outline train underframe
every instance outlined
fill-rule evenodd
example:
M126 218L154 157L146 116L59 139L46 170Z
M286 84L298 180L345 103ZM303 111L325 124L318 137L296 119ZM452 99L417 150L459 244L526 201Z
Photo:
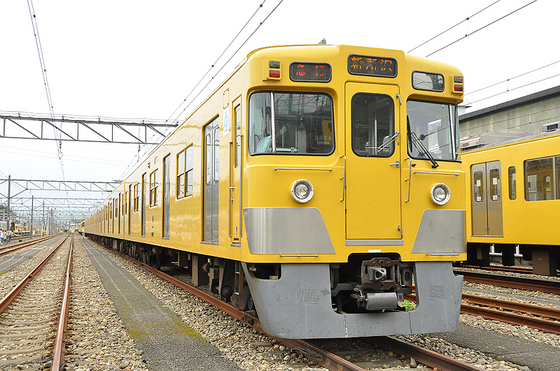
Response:
M472 243L467 243L467 260L463 264L482 266L489 266L491 259L491 247L494 246L494 252L501 253L501 262L503 266L515 266L515 256L517 248L523 259L523 260L532 262L533 273L540 275L553 276L557 276L557 270L560 266L560 259L559 246L548 245L506 244Z
M397 255L377 256L369 254L355 254L350 256L347 263L333 264L294 264L264 263L254 264L207 256L155 246L98 236L88 236L101 244L121 252L158 269L166 264L186 268L191 275L193 284L197 286L207 286L216 294L239 309L253 311L257 314L264 330L271 335L286 338L331 338L373 336L454 331L458 324L462 285L462 277L453 275L451 262L402 262ZM411 293L414 284L417 305L404 304L404 296Z

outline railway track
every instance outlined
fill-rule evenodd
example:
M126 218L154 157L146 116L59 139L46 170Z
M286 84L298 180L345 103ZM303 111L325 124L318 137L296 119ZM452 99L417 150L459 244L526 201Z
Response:
M13 252L17 251L26 247L33 246L39 243L47 241L57 236L52 235L54 236L50 236L42 237L28 241L15 244L11 244L0 248L0 256L3 256Z
M497 320L520 326L525 326L553 333L560 334L560 310L538 306L514 302L468 294L463 294L463 301L467 301L461 305L461 312L467 314L481 316L488 319Z
M69 275L71 270L71 264L73 240L68 241L68 236L4 297L0 302L0 368L4 368L23 364L47 367L58 370L62 366L64 351L64 334L66 326L66 316L68 312L68 299L70 287Z
M454 269L455 275L462 275L465 281L474 283L490 285L534 291L538 291L560 295L560 281L555 279L549 279L525 277L492 273L488 272L478 272Z
M482 371L477 367L469 364L408 343L387 337L379 337L369 340L372 344L405 357L413 357L422 364L443 371ZM140 266L163 279L203 300L211 304L233 317L251 326L258 331L263 331L257 318L246 313L201 290L175 278L161 271L151 267L117 251L108 249L116 254ZM302 353L315 363L330 370L343 371L364 371L364 369L338 356L315 345L311 342L297 339L288 339L274 338L278 343Z
M483 270L486 271L506 272L530 275L534 274L532 268L517 267L509 266L484 266L466 265L462 265L463 268ZM560 277L560 270L557 270L556 277Z

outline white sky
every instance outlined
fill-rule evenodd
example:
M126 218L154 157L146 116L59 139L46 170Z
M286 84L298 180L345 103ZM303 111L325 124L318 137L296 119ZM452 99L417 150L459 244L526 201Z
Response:
M173 113L259 6L263 0L163 1L69 0L34 0L34 6L55 115L163 120L176 117ZM531 0L445 0L355 1L326 0L320 1L284 0L214 80L213 86L222 80L246 54L257 47L291 44L315 44L325 37L328 44L348 44L400 49L407 52L448 28L471 17L451 31L412 52L417 55L425 56L477 30L531 2ZM559 85L560 67L560 62L522 77L515 77L560 60L560 50L557 46L560 3L556 0L539 0L429 57L459 67L465 76L466 101L473 102L471 110L476 110ZM48 115L49 111L28 4L21 0L1 0L0 8L0 113L16 112ZM122 178L138 149L136 145L95 144L62 142L65 180L113 180ZM63 176L54 141L0 139L0 178L47 179L61 180ZM281 0L266 0L251 23L212 70L210 76L214 75ZM501 82L498 86L475 93L468 93ZM0 193L6 194L5 186L0 186ZM62 196L49 192L48 197ZM476 13L492 4L485 12ZM185 117L194 105L180 117ZM211 87L200 96L209 94Z

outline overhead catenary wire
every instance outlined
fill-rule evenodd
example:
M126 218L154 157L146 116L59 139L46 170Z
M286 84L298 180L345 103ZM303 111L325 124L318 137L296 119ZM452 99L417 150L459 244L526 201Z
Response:
M494 83L485 87L466 93L465 96L471 95L479 92L496 86L506 82L509 82L520 77L522 77L551 66L555 64L560 63L560 60L556 61L548 64L532 70L507 79L496 83Z
M214 79L228 64L241 49L253 36L266 21L277 9L284 0L280 0L278 3L260 23L223 65L200 90L177 116L171 121L175 123L178 119L202 93ZM254 17L256 13L260 10L266 1L264 0L242 28L226 48L220 55L216 61L200 80L187 96L175 110L171 116L166 121L167 123L171 118L177 111L188 99L207 76L213 68L215 68L217 63ZM126 175L131 169L133 165L139 161L141 157L145 156L153 147L153 145L144 145L144 150L141 156L139 147L136 159L133 159L122 174L120 178L124 179Z
M409 51L407 52L409 53L428 43L441 36L455 28L465 22L467 22L474 17L479 14L491 7L500 1L501 0L498 0L493 3L480 10L474 14L465 18L465 19L452 26L444 31L441 32L435 36L415 47Z
M491 22L485 25L470 33L466 34L465 35L446 45L427 55L425 57L429 57L443 50L472 35L498 22L519 11L536 2L538 0L534 0L529 3L528 3L517 9Z
M192 94L216 65L222 57L235 41L251 21L263 6L267 0L264 0L257 8L255 11L244 25L227 46L222 52L216 60L189 93L183 100L166 121L167 123L182 105L187 101Z
M280 0L279 2L266 17L263 21L262 20L255 29L238 48L215 74L211 78L207 83L199 92L195 97L191 99L191 100L179 115L183 114L205 89L213 80L225 67L241 49L266 21L276 10L281 4L284 0Z
M490 96L473 101L470 101L469 104L472 104L480 102L506 93L517 90L522 88L549 80L560 76L560 74L556 74L556 75L551 76L535 81L510 89L506 89L508 90L498 93L494 94Z
M54 107L51 94L49 85L45 60L40 39L39 30L38 26L35 12L33 2L32 0L27 0L28 7L35 39L39 60L42 75L44 84L50 116L54 119ZM60 164L61 168L62 178L65 179L64 169L63 162L62 145L61 134L57 130L53 128L55 138L57 139L57 151Z

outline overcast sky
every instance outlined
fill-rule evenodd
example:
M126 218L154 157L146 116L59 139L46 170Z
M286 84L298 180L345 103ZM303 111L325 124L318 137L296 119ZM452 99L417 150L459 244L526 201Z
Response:
M194 106L179 114L185 107L181 103L254 13L258 10L254 18L208 75L213 76L223 67L203 96L229 73L253 49L264 46L294 44L315 44L324 39L330 44L349 44L398 49L454 65L461 69L465 77L466 101L476 110L559 85L560 49L556 45L560 4L557 0L479 0L459 1L451 0L351 1L265 0L246 0L241 1L225 0L200 1L35 0L33 4L55 115L165 120L169 118L184 118ZM0 8L0 112L49 115L49 110L28 3L18 0L1 0ZM68 180L119 180L128 172L139 146L62 142L64 178ZM63 179L55 142L48 141L0 139L0 178L47 179ZM454 29L418 48L413 49L458 23ZM7 193L0 185L0 193ZM239 52L232 55L244 43Z

